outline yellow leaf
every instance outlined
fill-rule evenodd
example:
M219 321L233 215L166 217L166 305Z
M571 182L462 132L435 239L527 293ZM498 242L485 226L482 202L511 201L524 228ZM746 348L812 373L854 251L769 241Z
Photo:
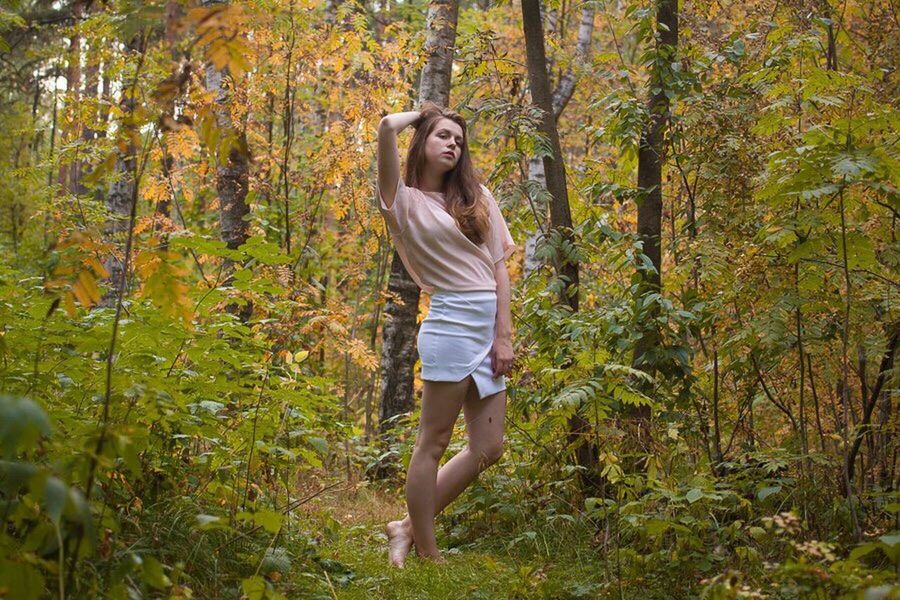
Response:
M70 291L63 294L63 306L70 318L74 318L77 313L76 307L74 301L73 295Z
M71 288L72 293L81 305L85 308L90 308L91 304L91 300L89 295L82 286L79 279Z
M94 303L100 302L100 294L93 274L86 270L79 272L79 282L87 294L90 300Z
M105 278L109 276L109 274L102 263L99 261L95 255L90 255L85 259L85 264L90 267L98 278Z

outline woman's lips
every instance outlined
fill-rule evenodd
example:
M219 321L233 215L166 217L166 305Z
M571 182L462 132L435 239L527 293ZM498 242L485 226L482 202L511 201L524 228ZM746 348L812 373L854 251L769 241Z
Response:
M442 156L447 156L451 158L454 158L455 156L453 153L448 151L449 152L444 152L443 151Z

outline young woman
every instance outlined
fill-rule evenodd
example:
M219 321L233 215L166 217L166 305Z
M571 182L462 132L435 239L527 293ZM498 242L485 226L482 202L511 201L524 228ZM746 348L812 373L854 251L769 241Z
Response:
M376 201L403 263L417 286L431 295L429 313L421 325L417 340L424 385L419 428L407 475L406 494L408 517L387 524L390 562L400 568L414 542L417 555L443 562L435 539L434 517L466 488L478 474L501 457L504 432L506 399L505 375L513 363L509 277L504 261L516 247L491 191L478 182L469 154L465 120L454 112L426 102L422 110L392 114L381 119L378 132ZM468 445L438 470L438 464L447 447L461 407L466 420ZM405 164L405 177L401 177L397 134L410 124L416 127Z

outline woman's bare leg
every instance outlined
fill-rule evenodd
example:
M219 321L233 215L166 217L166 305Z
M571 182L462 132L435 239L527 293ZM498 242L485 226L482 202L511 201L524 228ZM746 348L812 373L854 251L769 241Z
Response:
M443 465L437 473L435 491L435 515L439 513L457 497L478 475L482 471L499 460L502 454L506 404L506 391L504 390L479 400L474 382L469 378L470 386L467 391L463 405L469 444ZM412 522L409 515L401 521L394 521L389 524L389 535L408 535L412 538Z
M436 495L438 464L449 443L454 426L466 396L468 380L457 382L446 382L424 381L422 405L419 428L407 474L406 497L412 531L418 555L436 558L440 558L434 532L434 518L436 514Z
M463 406L467 430L468 444L441 467L437 476L437 489L435 506L437 515L466 489L479 473L498 461L502 455L506 405L506 390L478 399L476 386L473 381Z

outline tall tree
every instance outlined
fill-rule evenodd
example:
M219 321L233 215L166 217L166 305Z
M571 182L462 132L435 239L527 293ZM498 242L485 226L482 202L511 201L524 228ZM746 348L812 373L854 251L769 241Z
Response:
M101 306L112 306L123 291L122 287L127 287L127 273L123 273L128 257L122 255L121 240L129 230L129 217L132 213L136 186L137 157L139 136L132 117L137 106L137 74L133 82L123 88L119 104L123 115L128 116L123 121L123 142L117 152L113 176L105 198L108 215L105 225L104 238L113 243L115 250L106 258L104 266L108 274L109 287L100 302ZM139 36L133 36L126 45L128 54L142 56L138 65L143 65L144 39Z
M382 435L391 430L398 415L412 411L414 404L414 366L418 356L415 344L417 333L417 319L420 291L405 269L396 250L394 250L388 286L390 296L385 306L385 312L388 317L384 324L381 357L381 396L379 430ZM449 104L451 73L458 15L458 0L435 0L430 3L427 19L427 35L425 49L428 59L420 75L419 92L419 105L429 100L445 107ZM393 297L398 297L400 301L394 302Z
M84 18L85 8L85 0L75 0L71 6L71 15L73 23L73 27L69 42L69 48L66 61L66 108L74 118L75 110L81 97L82 77L82 71L81 67L84 39L79 27ZM63 192L70 192L73 181L77 181L78 163L60 162L58 182ZM61 138L69 142L79 135L75 126L70 129L61 131ZM73 125L79 123L82 119L72 118Z
M551 230L562 239L572 243L572 221L567 191L565 165L563 160L549 80L539 0L522 0L523 26L526 46L527 64L532 101L543 113L539 132L549 140L551 153L543 157L543 166L550 199L550 214ZM598 490L601 482L596 475L598 459L597 450L590 438L590 423L581 415L581 405L569 419L569 439L575 449L576 462L585 469L580 473L583 489ZM563 256L556 256L553 261L558 275L563 281L557 303L569 307L573 313L579 310L579 265Z
M560 77L552 94L552 103L554 120L558 122L575 89L577 75L573 65L579 61L583 62L587 60L590 50L593 31L595 9L593 4L587 3L583 9L579 25L576 49L574 60ZM540 267L541 263L535 256L536 244L543 234L541 223L535 223L535 228L527 237L524 249L524 260L523 269L526 276L531 272ZM542 157L536 155L529 158L528 165L528 180L534 182L541 188L546 189L546 181ZM548 13L546 18L548 34L555 28L558 21L554 10ZM552 61L548 60L547 70L549 74L552 70ZM540 208L545 209L544 203L539 203ZM563 37L563 31L559 37Z
M219 216L221 236L229 249L235 249L245 243L249 236L249 223L243 219L250 211L246 200L249 182L249 154L246 135L242 127L235 127L232 122L230 112L230 105L233 100L234 80L227 66L218 70L214 65L208 63L205 73L206 88L215 93L215 115L217 127L231 138L226 157L217 156L216 186L219 202ZM242 321L247 321L252 313L252 305L248 302L245 306L239 307L235 304L230 304L226 308L231 314L237 314ZM210 7L219 6L223 8L226 3L221 0L203 0L203 6ZM231 259L226 259L224 269L229 272L233 266ZM225 285L231 281L230 273Z
M641 281L638 297L642 298L651 293L658 293L661 289L662 171L666 132L669 122L670 103L668 97L670 66L675 58L678 42L678 15L677 0L656 0L656 15L655 50L652 54L648 84L649 96L646 121L642 130L638 153L638 166L637 183L640 193L637 205L637 233L643 245L643 252L651 261L654 269L639 271ZM660 344L660 333L655 319L659 305L654 302L646 308L641 321L645 325L633 351L632 366L652 374L654 370L653 354ZM627 409L629 440L633 449L642 448L649 435L650 406L644 404L636 406L630 405Z

